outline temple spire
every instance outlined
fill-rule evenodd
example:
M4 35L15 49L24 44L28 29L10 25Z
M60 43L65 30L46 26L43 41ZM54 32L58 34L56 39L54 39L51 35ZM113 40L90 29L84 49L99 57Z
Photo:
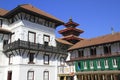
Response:
M72 18L73 17L71 17L68 22L63 25L66 27L66 28L62 30L59 31L59 33L63 35L63 38L62 39L67 41L73 44L77 43L78 42L84 38L80 38L79 35L84 32L83 30L76 28L79 24L73 21Z

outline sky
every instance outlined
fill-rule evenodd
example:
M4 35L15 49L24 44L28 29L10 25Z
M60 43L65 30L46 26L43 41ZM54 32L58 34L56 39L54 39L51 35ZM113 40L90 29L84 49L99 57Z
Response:
M114 30L114 32L120 32L120 0L1 0L0 3L0 8L6 9L7 10L11 10L17 6L17 5L24 4L30 4L52 15L56 17L66 23L69 19L70 18L72 17L73 21L79 24L78 28L84 30L84 33L81 34L80 37L85 38L91 38L100 36L104 35L109 34L112 32L111 29L112 27ZM56 28L56 32L55 32L57 37L61 37L61 35L57 32L60 30L64 28L64 26L59 26Z

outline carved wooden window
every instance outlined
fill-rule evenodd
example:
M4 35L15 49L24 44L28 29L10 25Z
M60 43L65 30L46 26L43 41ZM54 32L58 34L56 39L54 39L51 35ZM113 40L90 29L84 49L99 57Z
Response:
M42 80L49 80L49 71L44 71L43 76L44 79Z
M96 48L91 48L90 51L91 56L92 55L96 55Z
M34 64L34 55L36 54L32 53L29 53L29 64Z
M47 64L48 66L49 62L49 55L48 54L44 54L43 58L44 60L44 64Z
M0 27L2 27L3 21L4 20L0 19Z
M34 32L29 31L28 34L28 41L30 42L34 42L35 44L36 40L36 33Z
M44 35L43 42L44 40L44 45L47 46L49 45L50 37L49 35Z
M111 46L104 46L104 54L108 54L111 53Z
M78 50L78 57L83 57L84 55L83 50Z
M28 71L27 76L27 80L34 80L34 71Z

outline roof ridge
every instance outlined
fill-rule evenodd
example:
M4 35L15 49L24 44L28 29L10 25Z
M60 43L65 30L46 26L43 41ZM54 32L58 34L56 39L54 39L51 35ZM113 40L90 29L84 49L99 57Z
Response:
M26 4L28 3L24 4L19 4L18 6L30 5L32 5L30 3Z
M98 38L102 38L103 36L103 38L110 35L114 35L120 33L120 32L115 32L114 34L110 33L111 34L106 34L104 35L91 38L85 40L89 40Z
M24 8L24 6L29 6L33 8L42 12L55 18L55 19L59 19L54 16L48 13L43 10L36 7L30 4L24 4L22 5L18 6ZM61 21L60 18L59 21Z
M68 49L68 50L72 50L85 47L97 45L108 43L115 42L116 41L120 41L120 32L116 32L113 34L107 34L102 36L94 37L96 38L85 39L80 41Z

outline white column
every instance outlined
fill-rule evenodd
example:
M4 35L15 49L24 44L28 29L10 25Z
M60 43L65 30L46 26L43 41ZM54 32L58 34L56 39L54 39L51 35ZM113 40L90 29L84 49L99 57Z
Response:
M77 77L77 75L74 75L74 80L78 80Z

